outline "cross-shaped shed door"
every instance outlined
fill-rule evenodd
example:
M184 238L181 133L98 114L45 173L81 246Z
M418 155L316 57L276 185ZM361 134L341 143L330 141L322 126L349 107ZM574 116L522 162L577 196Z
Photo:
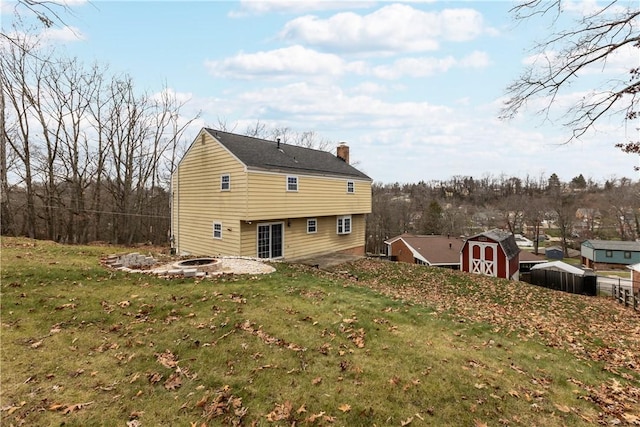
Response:
M470 242L469 247L471 273L480 274L488 276L496 277L497 275L496 261L497 243L474 242Z

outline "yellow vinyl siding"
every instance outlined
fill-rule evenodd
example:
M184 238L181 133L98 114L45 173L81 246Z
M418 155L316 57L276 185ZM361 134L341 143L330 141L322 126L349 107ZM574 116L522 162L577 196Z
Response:
M365 215L352 215L352 233L338 236L336 225L336 216L313 216L317 221L317 233L307 234L307 218L275 219L271 221L261 221L241 222L241 233L242 247L241 256L257 257L257 225L262 224L280 222L284 223L283 232L283 254L285 259L305 258L312 255L336 252L364 246L365 242Z
M317 232L312 234L307 234L307 218L299 218L291 221L291 227L285 227L285 257L290 259L307 257L318 254L337 252L365 245L365 222L364 215L352 215L352 229L351 234L337 235L336 216L316 217L317 221Z
M248 172L248 203L245 220L310 217L319 216L371 213L371 185L369 181L357 180L352 179L289 174L254 172ZM287 176L298 176L298 192L286 191ZM353 181L355 186L355 193L347 193L347 181Z
M247 183L244 166L205 133L205 143L198 137L191 146L178 167L172 182L173 200L172 218L173 228L173 235L176 240L174 245L180 253L186 253L194 255L234 255L238 253L240 242L240 230L238 214L246 205L246 193ZM221 174L230 174L230 191L220 191L220 178ZM222 222L222 239L213 239L213 221Z
M179 254L220 256L230 255L257 257L257 224L283 222L283 256L290 259L363 247L365 242L365 214L371 213L371 181L364 179L327 177L283 172L247 171L245 166L221 144L203 130L191 145L172 176L172 209L171 214L173 246ZM337 235L336 216L352 215L352 233L344 235ZM298 192L287 191L287 176L296 176L298 180ZM220 177L224 174L230 174L230 191L220 190ZM316 218L318 233L307 234L307 218ZM222 239L213 239L213 222L222 223ZM354 184L354 193L347 193L347 184L351 180Z

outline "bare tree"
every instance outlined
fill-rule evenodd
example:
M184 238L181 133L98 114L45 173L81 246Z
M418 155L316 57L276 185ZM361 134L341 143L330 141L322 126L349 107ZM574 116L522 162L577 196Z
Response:
M21 26L26 23L28 17L34 17L46 28L50 28L56 26L66 26L66 24L64 16L71 13L71 9L65 1L47 0L18 0L13 3L13 10L16 22ZM5 40L15 48L24 49L26 54L33 55L37 52L28 48L23 42L23 36L19 30L12 33L5 33L3 30L0 34L0 40ZM18 27L14 25L14 31ZM9 10L7 6L6 10Z
M631 136L637 140L619 141L618 146L627 152L640 153L640 142L637 138L638 119L640 98L640 70L637 59L640 54L640 31L638 27L640 11L637 3L610 0L605 5L585 14L571 29L554 29L564 12L563 7L565 2L561 0L524 0L511 10L517 20L530 20L534 18L551 18L551 35L533 48L538 60L525 69L521 76L507 87L507 99L501 114L501 118L512 118L530 101L541 98L544 102L540 112L548 117L559 96L563 94L580 75L590 69L603 69L617 55L629 50L628 76L600 81L590 94L583 97L567 110L564 123L571 131L570 141L582 136L606 116L621 114L632 129Z
M534 253L538 255L540 239L542 223L545 218L545 214L548 202L545 196L541 195L535 196L528 196L524 204L524 217L530 231L533 236L534 248Z
M496 209L500 212L506 228L513 234L522 232L525 219L527 197L521 194L512 193L498 200L496 204ZM509 191L510 187L505 190Z
M35 49L36 42L29 41L26 37L18 40L14 43L4 45L0 55L0 85L3 92L3 144L6 144L3 150L3 155L7 156L7 148L11 149L16 155L22 166L15 170L25 187L26 195L25 219L21 233L33 238L37 237L36 216L36 192L34 184L33 159L33 153L35 149L30 142L32 125L30 120L33 116L36 96L27 80L27 76L34 72L32 58L29 52ZM7 119L12 121L12 126L6 123ZM5 216L5 220L10 218Z
M608 203L608 215L611 223L615 224L616 234L622 240L633 240L637 238L638 232L636 225L638 222L637 212L639 207L638 186L633 184L629 179L623 178L617 180L617 184L605 193L605 198Z

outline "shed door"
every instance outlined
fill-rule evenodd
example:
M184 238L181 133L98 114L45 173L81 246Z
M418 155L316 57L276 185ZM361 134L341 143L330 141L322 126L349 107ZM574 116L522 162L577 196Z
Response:
M283 256L283 223L274 223L272 224L258 224L257 253L258 258L279 258Z
M497 244L486 243L470 242L470 253L471 261L470 259L471 273L480 274L495 277L497 276L497 263L496 259L497 249Z

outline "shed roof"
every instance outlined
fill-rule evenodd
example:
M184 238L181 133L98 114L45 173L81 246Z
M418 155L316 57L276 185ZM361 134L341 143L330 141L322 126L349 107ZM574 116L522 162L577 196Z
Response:
M561 271L573 274L579 276L583 276L589 274L588 272L583 269L568 264L561 261L554 261L536 265L531 268L533 270L546 270Z
M465 241L458 237L453 237L438 235L421 235L403 234L387 240L384 242L390 244L400 239L420 258L431 265L460 265L460 252Z
M546 262L546 258L540 255L537 255L531 252L525 250L521 250L519 254L519 262L522 263L532 264L533 263L544 263Z
M230 133L208 128L203 129L218 141L247 167L251 169L274 171L289 173L305 173L317 175L347 177L370 180L371 178L332 153L314 149Z
M635 263L637 264L627 265L628 270L629 269L638 272L640 272L640 263Z
M623 241L601 240L587 240L581 244L594 249L601 250L615 250L636 251L640 251L640 242L634 241Z
M520 252L520 248L518 247L513 234L509 232L503 230L497 229L493 229L488 231L482 232L468 238L467 240L475 239L479 237L483 236L492 240L499 243L508 259L512 259Z

